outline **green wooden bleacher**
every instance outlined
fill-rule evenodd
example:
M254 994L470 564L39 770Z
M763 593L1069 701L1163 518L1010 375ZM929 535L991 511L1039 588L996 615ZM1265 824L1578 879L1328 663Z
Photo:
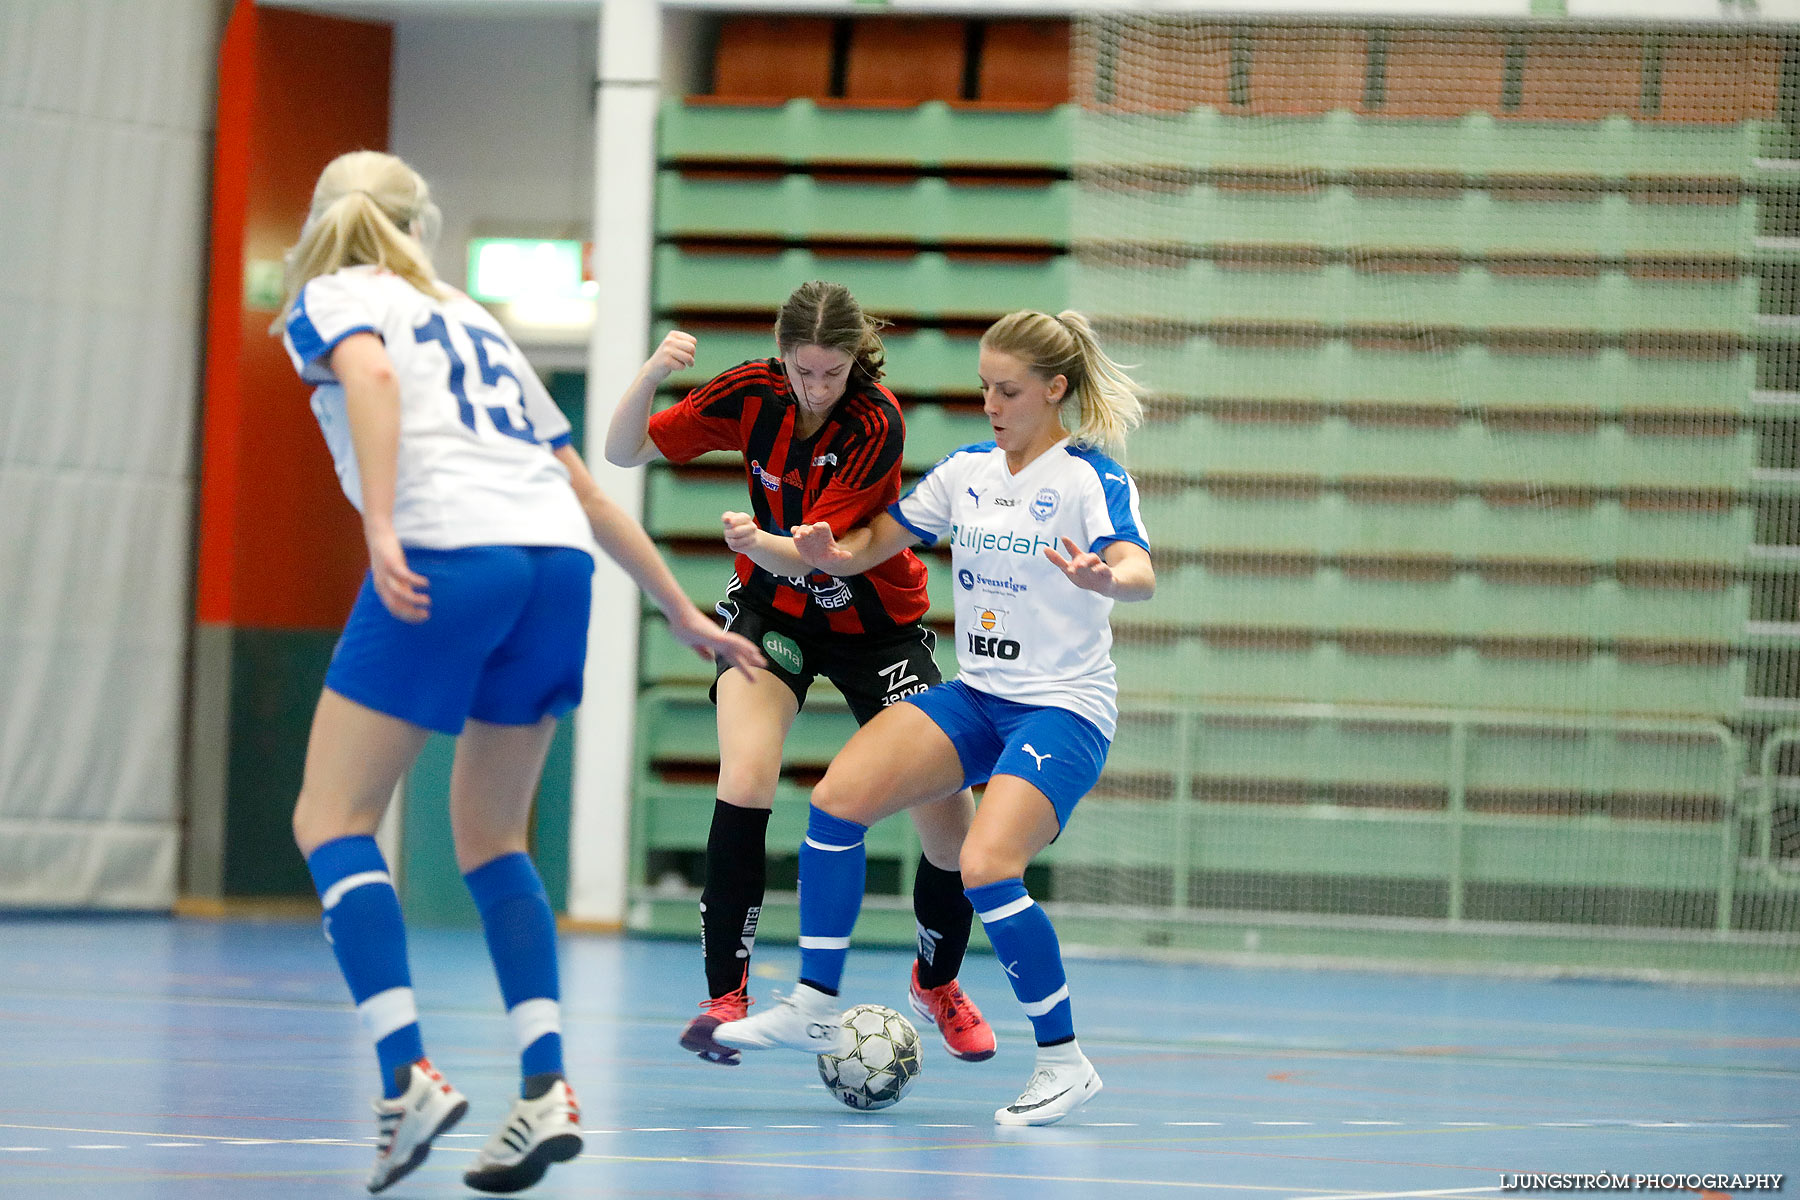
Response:
M956 108L943 101L928 101L912 107L837 107L797 98L775 106L695 106L673 97L661 107L658 152L663 162L675 166L826 165L835 168L885 168L917 172L961 169L981 173L1067 169L1076 112L1071 104L1043 111L987 111Z
M657 193L657 234L667 239L777 239L810 243L840 241L1061 247L1067 240L1071 183L1066 180L1029 184L959 183L939 177L844 181L795 173L772 178L707 175L692 177L666 170L660 174Z
M1100 113L1076 125L1073 149L1078 162L1097 168L1125 166L1135 170L1282 170L1451 173L1480 178L1525 176L1629 182L1753 179L1763 139L1762 126L1753 120L1725 127L1643 123L1619 113L1594 122L1541 122L1501 119L1482 111L1440 120L1399 119L1338 110L1317 116L1246 116L1203 107L1172 115Z
M665 402L732 363L774 353L767 322L788 288L815 275L846 281L871 312L903 322L888 338L889 382L908 410L907 472L988 431L974 408L975 332L1010 307L1079 307L1111 320L1103 334L1151 391L1152 420L1129 449L1162 579L1157 599L1116 614L1123 720L1106 779L1047 858L1060 879L1124 868L1164 880L1175 911L1221 873L1443 885L1451 918L1485 914L1481 889L1645 889L1692 896L1715 931L1734 922L1731 777L1741 746L1719 725L1743 714L1755 648L1800 646L1784 631L1745 632L1755 584L1743 568L1769 525L1768 504L1800 493L1786 476L1753 476L1763 435L1752 416L1760 371L1797 336L1762 322L1762 274L1800 251L1758 239L1794 197L1794 173L1769 167L1770 130L1760 122L1531 121L1480 113L1428 121L1340 111L1302 118L1194 108L1184 113L980 112L940 100L887 109L799 99L741 107L667 102L662 114L655 299L661 321L699 333L700 361L670 381ZM704 846L710 672L651 619L646 625L639 845L695 852ZM653 534L682 543L677 571L708 599L730 563L717 541L718 512L744 504L741 473L720 468L652 473L646 511ZM782 801L790 810L851 729L840 699L822 686L797 726ZM1439 719L1476 709L1552 723L1536 730ZM889 822L872 852L903 860L915 846L903 823ZM951 592L934 564L932 620L950 619ZM798 819L779 806L774 841L798 837Z

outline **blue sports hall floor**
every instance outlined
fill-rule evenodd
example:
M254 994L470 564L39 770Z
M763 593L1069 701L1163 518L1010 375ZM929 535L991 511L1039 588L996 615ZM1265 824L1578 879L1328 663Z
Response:
M734 1069L705 1065L674 1045L699 991L695 946L627 937L571 936L564 940L565 1022L571 1078L582 1099L587 1151L527 1194L545 1197L937 1197L987 1200L1241 1195L1316 1199L1500 1195L1516 1173L1671 1175L1800 1173L1800 995L1788 989L1226 966L1086 958L1070 961L1079 1029L1107 1087L1063 1126L998 1130L990 1112L1020 1089L1031 1065L1028 1027L990 957L973 954L963 979L998 1027L1002 1050L988 1064L958 1064L929 1039L923 1078L897 1108L857 1115L829 1098L808 1057L770 1052ZM283 1200L360 1194L372 1154L374 1066L316 923L17 916L0 920L0 1196ZM411 954L429 1053L473 1101L469 1118L392 1197L467 1195L459 1176L517 1086L509 1033L477 931L414 931ZM903 1006L907 955L874 950L853 953L845 999ZM759 948L760 996L792 974L792 948Z

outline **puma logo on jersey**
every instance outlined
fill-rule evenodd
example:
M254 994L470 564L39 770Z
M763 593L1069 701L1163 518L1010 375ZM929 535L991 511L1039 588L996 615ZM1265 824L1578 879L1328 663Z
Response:
M1023 751L1031 755L1036 762L1036 768L1041 771L1043 762L1053 757L1051 753L1039 754L1028 742L1021 747Z
M1104 478L1116 480L1120 482L1128 482L1127 477L1123 475L1107 472Z
M981 495L974 488L970 487L966 489L967 495L974 499L977 507L978 507L981 499Z

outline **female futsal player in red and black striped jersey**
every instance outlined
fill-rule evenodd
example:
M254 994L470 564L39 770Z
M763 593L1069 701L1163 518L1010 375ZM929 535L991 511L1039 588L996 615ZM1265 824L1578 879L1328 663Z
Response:
M784 536L795 524L826 523L839 533L868 522L898 498L904 427L897 401L881 383L883 348L877 329L845 287L815 280L796 289L781 309L774 329L778 357L749 361L717 376L672 407L651 417L650 400L665 378L695 362L696 339L680 330L668 334L625 393L609 427L605 454L614 465L633 466L663 458L681 464L712 450L742 453L752 513L725 513L727 542L738 552L735 572L717 609L728 627L764 647L768 669L720 673L713 684L720 752L719 789L709 836L701 908L702 942L709 998L680 1035L680 1044L710 1062L736 1064L739 1052L712 1039L716 1025L746 1015L748 966L765 889L765 836L787 736L815 677L823 674L843 693L859 725L901 699L940 682L932 632L921 624L928 607L925 566L908 551L856 576L785 575L758 561L756 530ZM966 789L911 811L923 845L913 893L920 943L910 991L913 1007L938 1027L952 1056L976 1062L994 1054L994 1033L956 982L973 920L958 868L960 847L971 822L974 801Z

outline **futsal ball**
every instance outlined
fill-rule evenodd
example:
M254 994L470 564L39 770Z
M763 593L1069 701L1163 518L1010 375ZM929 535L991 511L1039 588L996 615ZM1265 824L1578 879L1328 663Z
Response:
M855 1040L851 1050L844 1055L820 1054L817 1061L820 1077L830 1091L845 1105L856 1110L881 1110L899 1102L921 1072L921 1051L918 1033L908 1019L895 1010L883 1006L866 1004L853 1007L842 1015L842 1024Z

